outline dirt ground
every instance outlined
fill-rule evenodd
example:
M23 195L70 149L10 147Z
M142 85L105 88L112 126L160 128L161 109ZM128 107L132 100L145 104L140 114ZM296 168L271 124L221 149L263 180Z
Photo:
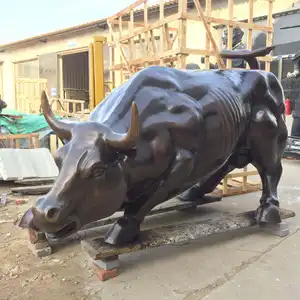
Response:
M215 240L207 238L184 245L168 246L130 254L121 259L122 270L118 277L106 282L100 282L95 274L88 258L83 252L78 242L55 250L51 256L43 258L36 258L28 247L27 232L16 227L13 222L35 201L36 197L22 197L8 195L8 204L0 207L0 300L7 300L75 300L79 299L94 300L141 300L165 300L197 300L204 299L231 282L231 287L222 299L279 299L270 294L269 287L286 288L285 292L293 291L298 293L300 277L298 267L300 244L296 235L300 233L300 190L298 183L300 162L284 162L284 175L279 188L283 207L296 212L296 217L290 220L292 234L284 239L253 231L244 231L236 234L230 233L226 236L215 236ZM234 213L256 208L260 197L260 192L225 198L221 202L201 207L197 213L193 215L176 212L147 220L145 227L154 227L158 225L204 217L219 211L228 211ZM233 297L236 288L241 294L244 290L236 282L251 265L253 270L244 281L252 280L250 292L246 289L242 297ZM281 271L269 269L278 265L278 257L283 257L287 257ZM276 273L276 279L265 286L259 278L271 278ZM256 285L267 294L262 298L256 295ZM16 206L16 199L26 198L26 204ZM9 191L9 187L0 186L0 193ZM262 261L273 257L273 261L267 264ZM274 257L274 249L281 250ZM285 246L284 251L278 248L281 244ZM291 280L297 281L291 286ZM289 274L295 274L290 279ZM284 277L288 283L284 284Z
M76 244L60 249L50 256L45 258L37 258L29 250L27 244L28 243L27 232L18 228L14 225L14 221L32 204L36 197L20 197L8 195L8 204L0 207L0 300L11 300L24 299L39 300L58 299L62 300L71 299L93 299L95 295L88 290L86 283L91 276L95 276L91 268L88 263L87 257L84 257L80 247ZM16 205L16 199L26 199L28 203L21 205ZM0 187L0 193L9 191L9 187Z

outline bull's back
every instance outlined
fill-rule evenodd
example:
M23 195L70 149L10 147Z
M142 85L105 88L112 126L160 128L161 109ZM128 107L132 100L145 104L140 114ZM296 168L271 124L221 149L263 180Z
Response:
M201 131L209 133L218 132L220 147L227 152L235 143L243 129L246 112L243 106L243 100L240 96L242 74L237 72L229 73L214 71L186 72L169 68L155 66L145 69L134 76L126 83L114 90L91 114L90 120L103 123L118 132L125 132L129 127L131 115L131 105L134 100L138 107L142 131L154 125L170 126L170 130L177 130L183 128ZM192 132L195 137L198 133Z

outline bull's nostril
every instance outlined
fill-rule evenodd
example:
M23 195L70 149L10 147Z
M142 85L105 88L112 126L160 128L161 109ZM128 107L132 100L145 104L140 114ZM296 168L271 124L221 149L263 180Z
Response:
M54 221L58 218L59 214L59 208L55 207L51 207L51 208L46 209L45 215L46 219L50 221Z

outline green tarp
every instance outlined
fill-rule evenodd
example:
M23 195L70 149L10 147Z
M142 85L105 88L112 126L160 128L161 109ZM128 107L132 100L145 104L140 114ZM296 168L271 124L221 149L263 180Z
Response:
M8 114L18 116L22 116L22 118L20 119L13 119L1 116L0 119L0 126L2 126L6 128L11 134L27 134L39 131L40 130L48 127L48 125L43 115L43 114L36 115L34 114L25 114L13 109L3 109L1 114ZM60 117L55 116L59 119Z

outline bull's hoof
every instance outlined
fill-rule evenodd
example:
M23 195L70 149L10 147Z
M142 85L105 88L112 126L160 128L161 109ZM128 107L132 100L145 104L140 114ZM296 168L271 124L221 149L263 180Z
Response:
M104 239L106 243L113 245L124 245L130 243L136 239L139 236L140 232L140 223L136 220L132 218L125 217L121 217L106 234Z
M199 198L203 197L203 194L199 192L200 187L193 187L185 191L178 196L177 197L180 201L185 202L195 202L200 199Z
M271 225L280 223L281 221L280 212L279 214L279 209L276 205L269 203L265 203L267 204L260 205L256 211L255 216L256 222L259 224L267 224Z

